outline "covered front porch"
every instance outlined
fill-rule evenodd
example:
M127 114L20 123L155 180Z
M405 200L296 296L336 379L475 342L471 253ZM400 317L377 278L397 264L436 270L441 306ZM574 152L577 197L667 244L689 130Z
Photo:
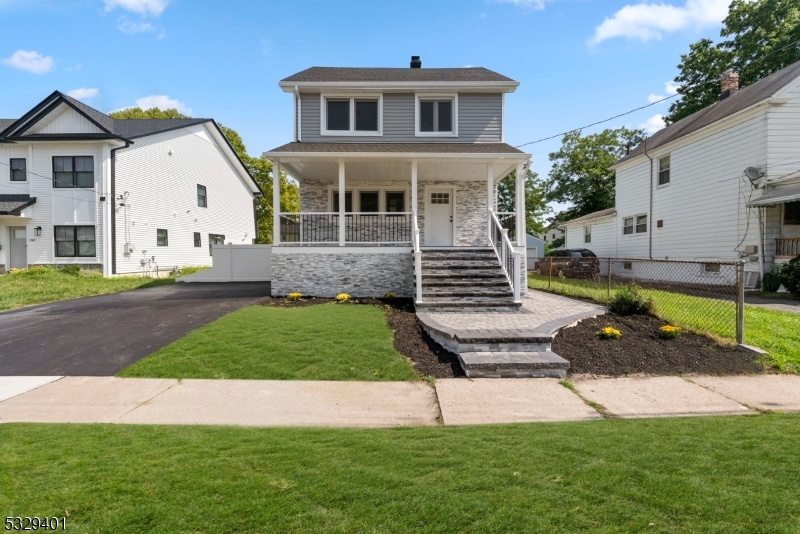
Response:
M800 254L800 183L796 183L795 179L800 179L800 173L795 173L787 183L781 183L777 186L771 187L760 197L752 201L747 205L761 210L760 216L764 257L765 272L769 272L773 265L784 263Z

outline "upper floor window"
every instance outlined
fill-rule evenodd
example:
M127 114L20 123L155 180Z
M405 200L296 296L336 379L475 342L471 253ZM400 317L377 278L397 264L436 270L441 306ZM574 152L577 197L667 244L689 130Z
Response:
M659 159L658 162L659 167L658 172L658 186L666 185L670 183L670 157L669 155Z
M198 184L197 187L197 206L207 208L207 190L205 186Z
M416 136L457 136L457 95L439 96L435 96L417 95L416 110Z
M381 113L382 109L382 95L368 95L356 97L346 97L328 96L322 95L321 131L322 135L381 135L382 125Z
M57 188L90 188L94 187L94 164L92 156L53 156L53 186Z
M27 181L26 163L26 159L22 158L11 158L10 161L10 181Z

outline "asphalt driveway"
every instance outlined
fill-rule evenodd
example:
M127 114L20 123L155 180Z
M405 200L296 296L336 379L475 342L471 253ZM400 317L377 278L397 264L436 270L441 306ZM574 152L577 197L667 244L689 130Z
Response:
M195 329L242 307L256 303L270 295L270 283L178 283L170 285L46 304L0 313L0 376L110 376L127 366L178 339Z

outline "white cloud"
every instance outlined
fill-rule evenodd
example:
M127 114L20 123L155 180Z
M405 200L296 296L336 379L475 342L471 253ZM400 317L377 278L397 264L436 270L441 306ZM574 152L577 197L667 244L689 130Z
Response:
M71 97L80 100L89 100L95 97L99 94L99 89L95 88L82 88L75 89L68 92L66 94Z
M594 35L590 41L591 44L597 44L608 39L623 37L645 41L662 39L663 34L690 28L704 28L716 26L727 16L730 0L686 0L685 6L676 6L671 4L643 2L632 5L626 5L596 27Z
M660 114L656 114L648 119L643 123L639 125L639 128L643 128L648 134L652 134L656 132L665 127L664 117Z
M545 5L548 0L491 0L497 3L509 3L521 8L528 9L540 10L544 9Z
M131 34L151 32L155 31L155 27L151 24L147 22L133 22L123 19L120 23L117 28L124 33Z
M111 11L117 8L136 13L143 16L150 16L157 17L161 15L168 5L169 0L103 0L105 7L105 11Z
M649 103L654 103L665 99L669 96L677 95L680 84L676 83L673 81L666 81L665 84L665 91L666 95L655 94L651 93L647 99Z
M39 52L33 51L17 50L15 53L1 61L4 65L21 70L36 74L41 74L49 72L54 68L55 62L51 56L42 56Z
M192 109L188 107L182 102L176 99L172 99L165 95L152 95L145 97L135 100L136 106L144 110L156 107L163 110L174 108L180 112L187 115L192 115Z

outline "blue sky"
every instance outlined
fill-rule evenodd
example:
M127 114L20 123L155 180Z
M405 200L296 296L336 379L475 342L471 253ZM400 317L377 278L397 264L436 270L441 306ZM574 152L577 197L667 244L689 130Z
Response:
M311 66L374 66L407 67L411 55L421 55L424 67L484 66L522 82L516 93L507 96L506 142L517 145L587 124L648 103L648 99L670 94L666 83L675 76L679 55L701 36L716 39L730 0L663 0L659 2L612 0L405 0L401 2L324 1L99 0L0 0L0 118L17 118L55 89L73 93L86 103L105 112L136 105L176 106L192 116L212 117L240 132L251 154L259 154L291 140L291 96L278 89L277 80ZM669 103L662 103L602 126L656 126ZM546 156L560 144L557 140L524 147L533 154L533 169L545 175L550 166Z

